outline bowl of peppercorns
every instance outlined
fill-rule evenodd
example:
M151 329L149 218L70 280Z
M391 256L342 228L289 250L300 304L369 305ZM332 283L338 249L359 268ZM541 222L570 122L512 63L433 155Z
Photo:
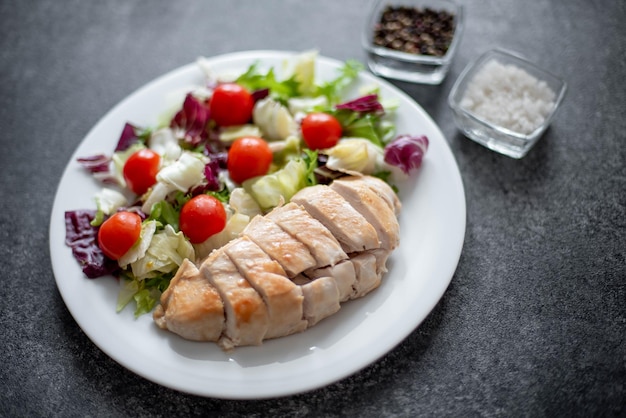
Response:
M374 0L362 36L362 43L368 55L368 66L374 74L387 78L425 84L440 84L445 77L461 37L463 26L462 6L450 1L442 0Z

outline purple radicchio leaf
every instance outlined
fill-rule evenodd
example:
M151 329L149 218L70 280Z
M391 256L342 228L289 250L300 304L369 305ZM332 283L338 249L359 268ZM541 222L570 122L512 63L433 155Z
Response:
M378 96L375 94L370 94L347 102L336 105L336 109L340 110L344 109L349 110L363 114L368 113L374 114L379 116L384 114L384 109L382 105L378 100Z
M137 132L138 128L133 125L129 123L126 123L123 129L119 139L116 147L114 151L118 152L127 150L130 146L139 141L139 138Z
M134 202L131 206L121 207L117 209L117 213L121 211L135 213L141 218L142 222L146 220L147 219L149 215L143 212L141 208L143 202L141 200L137 200L139 201Z
M207 104L197 99L191 94L187 94L181 110L175 115L170 124L170 126L174 131L177 138L181 139L192 146L196 146L202 142L207 136L206 126L209 120L209 108Z
M84 168L90 172L96 179L106 184L118 184L118 181L111 172L110 167L111 157L104 154L97 154L87 157L81 157L77 158L77 162Z
M252 93L252 97L255 103L269 96L269 92L270 92L269 88L263 88L265 89L260 89L255 91Z
M205 177L207 181L207 189L211 191L220 191L221 187L219 180L219 175L220 165L218 159L213 159L205 165L204 172Z
M110 157L104 154L98 154L87 157L80 157L76 160L86 169L91 173L94 174L98 173L109 172L109 165L111 161Z
M89 278L95 278L115 274L119 269L117 262L106 257L97 244L98 227L94 227L90 223L95 217L97 211L93 210L65 211L65 217L66 237L65 242L72 250L73 255L80 265L84 274Z
M384 153L384 161L389 164L400 168L405 174L409 174L410 171L418 169L421 165L423 157L428 148L429 142L428 138L424 135L420 136L401 135L385 146Z
M213 163L213 161L217 162L217 167L221 170L227 170L228 152L226 151L219 151L217 152L210 152L206 154L210 159ZM218 173L218 171L216 168L216 173Z
M226 154L227 147L225 143L220 140L220 135L221 129L211 124L208 127L208 131L204 149L203 154L211 158L214 158L216 154Z

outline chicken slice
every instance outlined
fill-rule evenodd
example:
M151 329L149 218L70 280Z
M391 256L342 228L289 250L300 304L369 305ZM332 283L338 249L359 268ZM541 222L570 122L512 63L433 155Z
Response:
M224 304L226 324L218 343L225 350L230 350L236 346L249 345L260 345L267 331L269 323L269 316L264 302L258 293L239 272L237 268L232 262L223 248L214 251L210 254L200 267L200 273L205 276L218 292Z
M324 225L314 218L303 208L295 203L291 202L284 205L273 210L265 216L272 220L288 233L307 246L316 261L316 266L331 266L348 257L337 240Z
M331 277L335 280L339 293L339 297L340 303L351 299L354 293L354 288L356 281L356 273L353 265L350 260L345 260L335 265L311 270L306 272L307 276L313 279L324 277Z
M294 238L271 220L264 216L256 215L243 231L242 234L248 237L253 241L282 266L289 277L293 277L305 270L317 265L316 261L310 252L306 245Z
M399 243L399 224L396 215L386 202L365 183L361 181L339 180L332 181L330 187L350 203L376 230L382 248L389 250L395 249Z
M400 213L402 205L397 195L391 187L385 182L377 177L369 176L354 176L350 177L344 177L340 179L343 181L359 181L367 185L367 186L384 200L396 216Z
M283 269L276 261L271 259L263 250L252 241L244 236L232 242L223 249L241 273L261 296L267 305L269 317L269 324L265 339L284 336L303 331L307 326L307 322L303 318L303 297L301 288L287 278Z
M369 252L365 252L351 257L351 261L354 267L356 276L356 281L354 287L353 299L361 297L378 287L381 282L382 274L377 269L377 260L375 255Z
M160 328L169 330L186 339L197 341L217 341L223 330L225 321L223 303L218 293L205 277L200 274L196 266L189 260L185 259L168 287L163 293L160 300L160 305L156 307L153 316L155 322Z
M376 272L382 277L388 270L386 264L388 259L392 252L392 250L376 249L368 252L375 256L376 262Z
M301 286L304 299L304 317L308 322L309 327L315 325L321 320L335 313L340 309L339 294L335 280L330 277L321 277Z
M321 222L335 237L346 253L359 252L365 250L379 248L380 244L377 234L373 226L343 198L329 187L324 185L317 185L302 189L293 196L291 201L303 206L306 211Z

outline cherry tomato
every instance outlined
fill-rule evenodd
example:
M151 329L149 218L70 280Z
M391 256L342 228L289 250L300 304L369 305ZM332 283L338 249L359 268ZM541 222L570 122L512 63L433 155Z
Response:
M302 121L301 126L303 138L308 147L313 150L330 148L337 144L342 134L342 128L338 120L331 114L321 113L311 113L305 116Z
M225 83L217 86L213 92L212 96L209 103L210 117L220 126L229 126L245 124L251 119L254 105L254 101L251 94L243 87L235 83Z
M227 217L223 204L216 198L207 194L202 194L194 197L184 204L181 210L179 221L180 230L189 238L190 242L195 244L203 242L213 235L220 232L225 228Z
M120 258L136 243L140 236L141 228L141 217L135 213L122 211L114 214L102 223L98 232L98 244L100 248L107 257L117 261Z
M130 155L123 168L123 175L126 182L129 187L135 194L140 195L144 194L148 189L156 183L156 176L159 170L160 158L159 154L149 149L142 149Z
M238 183L242 183L246 180L254 177L267 174L273 159L273 154L267 142L261 138L252 136L240 138L234 141L228 153L227 167L232 180Z

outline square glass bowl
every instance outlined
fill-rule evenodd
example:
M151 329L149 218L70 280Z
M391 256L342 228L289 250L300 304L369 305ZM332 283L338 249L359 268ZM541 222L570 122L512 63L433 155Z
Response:
M368 67L374 74L387 78L410 82L437 85L445 78L461 37L463 28L463 19L462 6L446 0L373 0L371 7L362 35L362 43L368 55ZM410 17L406 16L399 16L398 20L381 25L381 18L388 7L394 8L405 7L415 11L415 9L429 14ZM374 36L382 30L384 35L377 42ZM452 24L447 20L447 16L453 16ZM443 52L443 56L434 55ZM442 41L445 36L448 40Z
M456 125L467 137L492 150L516 159L524 157L542 135L551 122L564 97L567 87L563 80L514 53L500 49L495 49L485 53L465 68L453 86L448 98L448 103L453 112Z

